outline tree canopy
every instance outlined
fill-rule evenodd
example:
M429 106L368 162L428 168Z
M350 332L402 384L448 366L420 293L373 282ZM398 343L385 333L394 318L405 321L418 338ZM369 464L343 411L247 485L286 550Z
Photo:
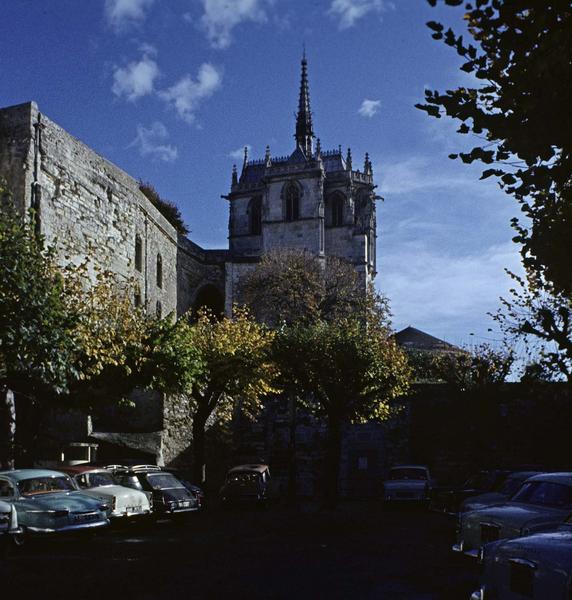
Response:
M516 231L515 241L522 244L522 256L525 267L536 272L556 291L572 297L572 273L568 243L572 235L572 114L572 9L569 0L523 1L479 0L467 4L461 0L445 0L446 4L456 6L464 4L464 18L474 45L435 21L427 23L435 38L454 48L464 61L460 69L473 75L482 85L464 86L444 92L426 90L425 105L416 105L433 117L447 115L460 121L459 134L475 134L482 141L469 152L450 155L467 163L478 161L491 166L482 173L482 178L496 176L502 188L518 200L525 219L512 221ZM428 0L434 7L438 0Z

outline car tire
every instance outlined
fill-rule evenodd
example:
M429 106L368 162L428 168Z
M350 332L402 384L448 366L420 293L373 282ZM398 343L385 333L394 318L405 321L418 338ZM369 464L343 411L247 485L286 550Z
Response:
M21 532L17 534L11 536L12 545L16 547L16 548L20 548L24 546L26 544L27 540L28 534L25 528L21 526Z

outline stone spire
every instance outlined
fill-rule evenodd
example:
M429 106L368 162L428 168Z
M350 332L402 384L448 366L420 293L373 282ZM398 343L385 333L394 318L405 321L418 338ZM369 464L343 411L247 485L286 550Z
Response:
M310 106L309 91L307 73L307 63L305 49L301 63L301 78L298 111L296 118L296 132L295 136L297 144L308 158L312 157L313 151L313 139L314 135L312 121L312 116Z

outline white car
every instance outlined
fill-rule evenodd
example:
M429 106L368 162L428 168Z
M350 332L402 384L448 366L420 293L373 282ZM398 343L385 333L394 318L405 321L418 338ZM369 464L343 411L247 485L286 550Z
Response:
M5 546L10 541L10 537L22 533L18 526L17 513L13 505L3 501L0 501L0 546Z
M526 598L537 600L569 600L572 595L572 519L568 518L566 522L553 532L535 534L525 537L488 544L482 551L483 568L480 588L471 595L471 600L485 600L489 598L497 598L505 600L519 600Z
M481 510L477 510L461 514L459 521L457 543L453 546L453 550L476 558L481 548L487 544L501 540L517 538L535 533L553 530L561 524L572 511L572 473L553 473L534 476L526 481L515 495L507 502Z
M428 501L432 484L431 477L429 470L426 466L414 465L400 465L390 469L388 479L383 482L383 498L384 502L406 502L419 503Z
M112 473L105 469L94 468L93 466L75 466L61 469L71 476L78 487L83 493L104 501L109 507L109 519L120 519L150 515L152 508L152 496L142 491L123 486L117 484Z

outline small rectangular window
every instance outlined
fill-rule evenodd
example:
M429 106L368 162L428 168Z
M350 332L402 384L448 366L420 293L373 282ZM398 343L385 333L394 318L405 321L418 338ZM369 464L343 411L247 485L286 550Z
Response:
M135 267L137 271L142 272L142 241L140 236L136 234L135 243Z

